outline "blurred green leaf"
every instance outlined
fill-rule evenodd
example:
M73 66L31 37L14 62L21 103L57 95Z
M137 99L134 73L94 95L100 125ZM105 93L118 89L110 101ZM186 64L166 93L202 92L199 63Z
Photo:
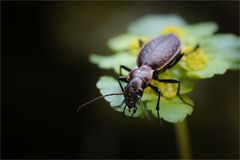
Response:
M229 63L231 69L240 69L239 67L240 63L240 41L239 37L236 36L231 34L220 34L216 35L202 39L200 44L205 51L206 53L210 54L215 57L215 58Z
M138 37L131 34L123 34L121 35L120 35L110 39L107 43L108 47L113 50L116 51L121 51L128 50L129 48L130 42L134 39Z
M186 79L182 79L180 80L181 84L180 90L180 94L184 94L188 93L192 91L194 87L194 82L191 80L184 78Z
M128 28L128 32L133 34L136 35L144 36L148 36L151 38L155 37L160 34L160 32L164 27L169 26L183 26L187 23L182 18L176 15L147 15L131 23Z
M190 71L186 74L190 77L196 79L210 78L217 74L223 74L227 71L226 70L230 68L230 64L226 62L217 60L209 60L209 62L208 62L206 67L204 69L197 71Z
M210 36L218 30L218 27L216 23L212 22L202 22L197 24L191 25L189 25L185 27L184 26L185 36L183 39L184 43L191 44L192 44L196 45L199 41L200 39L205 37Z
M201 38L211 35L217 31L218 29L218 25L214 22L202 22L197 24L191 25L190 25L185 28L187 32L187 34L189 34L197 39L200 38Z
M120 93L122 92L120 87L116 80L114 78L107 76L101 76L99 80L96 85L98 89L99 89L101 94L104 95L114 93ZM120 105L124 98L124 96L122 95L117 95L115 96L110 96L103 98L107 101L111 103L110 104L112 107ZM118 110L120 109L118 108L117 108Z
M187 115L191 115L193 108L190 106L182 102L179 98L175 98L171 100L168 100L164 98L161 98L160 101L160 117L169 122L175 123L183 121ZM157 98L154 98L147 102L147 109L152 111L152 114L156 117L157 117L157 113L156 108Z
M124 65L129 67L130 68L134 68L132 67L136 66L136 56L132 55L128 53L122 52L123 53L119 53L107 56L102 56L95 54L91 54L90 58L90 62L98 65L100 67L98 68L107 69L112 69L117 73L119 73L119 69L120 65Z
M240 47L240 41L239 37L236 36L232 34L215 34L217 35L210 36L203 39L202 39L200 44L204 46L205 47L215 48L219 50L227 50L233 48L231 49L236 49Z

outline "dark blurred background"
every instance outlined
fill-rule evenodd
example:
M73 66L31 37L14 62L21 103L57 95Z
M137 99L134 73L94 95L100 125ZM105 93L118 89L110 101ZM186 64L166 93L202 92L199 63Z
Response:
M174 131L174 125L166 122L161 127L154 118L151 122L144 119L123 119L122 114L111 109L106 101L101 100L87 107L79 113L75 112L78 105L100 94L96 86L96 82L101 75L111 75L116 76L113 71L102 70L88 61L89 53L107 54L111 53L105 42L112 37L125 32L128 24L134 20L148 14L158 13L162 14L177 13L191 23L195 23L203 21L214 21L219 23L219 33L233 33L239 36L239 1L201 2L136 2L1 2L1 82L1 144L2 158L113 158L178 158L178 154ZM187 118L191 137L193 158L239 158L239 71L229 71L224 75L196 82L196 87L191 96L194 100L196 105L193 114Z

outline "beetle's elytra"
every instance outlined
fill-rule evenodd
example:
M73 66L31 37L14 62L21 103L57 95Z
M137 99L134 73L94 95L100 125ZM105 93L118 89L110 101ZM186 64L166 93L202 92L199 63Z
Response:
M143 46L140 51L137 62L138 67L145 65L150 66L154 71L160 70L166 66L179 54L180 54L181 48L180 40L174 35L172 34L168 34L170 35L166 35L160 36L152 40L148 43Z
M173 34L169 34L167 35L162 35L154 39L143 45L143 41L139 40L139 44L141 48L139 54L137 58L137 67L131 69L126 66L122 65L120 67L120 76L118 77L118 81L122 91L122 93L113 93L98 97L80 106L79 109L84 106L100 98L107 96L119 95L124 94L124 101L118 106L120 107L125 103L123 114L127 106L129 109L133 108L133 112L131 118L135 114L137 109L136 105L137 101L140 101L143 94L145 88L148 87L152 88L158 95L158 99L156 105L156 109L158 116L160 122L160 99L161 91L158 87L151 85L151 80L153 79L163 83L174 83L178 84L177 95L184 103L189 104L181 97L180 93L180 81L173 79L158 79L157 75L162 72L169 68L174 66L182 57L184 55L181 51L181 43L179 39ZM122 69L123 69L129 72L127 77L122 77ZM126 87L123 87L121 81L127 83Z

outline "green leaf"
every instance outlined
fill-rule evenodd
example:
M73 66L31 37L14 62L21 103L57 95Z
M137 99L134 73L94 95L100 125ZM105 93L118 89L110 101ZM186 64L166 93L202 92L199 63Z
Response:
M209 60L209 62L208 62L206 67L204 69L197 71L190 71L186 74L191 78L198 79L210 78L217 74L224 74L227 70L228 69L230 68L230 64L226 62L217 60L212 59L214 60Z
M197 24L191 25L190 24L187 28L186 26L187 33L196 38L200 38L205 37L211 35L217 31L218 29L218 25L214 22L202 22Z
M240 69L239 67L240 61L240 51L239 53L240 45L240 41L239 37L236 36L231 34L219 34L209 37L205 38L200 41L200 44L206 53L210 54L216 58L217 59L228 62L231 66L230 65L231 69Z
M119 53L107 56L102 56L94 54L91 54L90 58L90 62L98 65L99 68L106 69L115 69L113 70L117 73L119 73L119 69L120 65L124 65L129 67L130 68L134 68L132 67L136 66L136 58L135 56L128 53L122 52L123 53Z
M138 37L131 34L124 34L120 35L116 37L110 39L107 43L108 47L113 50L116 51L121 51L128 50L129 48L130 42L134 39L138 38Z
M101 76L99 80L96 85L98 89L99 89L101 94L104 95L114 93L120 93L122 92L120 87L116 80L116 79L113 78L108 76ZM103 98L107 101L111 103L110 104L112 107L117 106L121 104L124 98L124 96L122 95L119 95L115 96L110 96ZM117 108L118 110L120 109L118 108Z
M179 98L175 98L171 100L166 100L165 98L161 98L160 103L160 117L169 122L174 123L180 122L184 120L185 119L187 115L191 115L193 108L190 106L182 102ZM147 102L147 109L151 110L153 115L156 117L157 117L157 113L156 108L157 98L153 98Z
M148 36L152 38L158 36L163 28L167 26L175 26L175 27L179 26L183 26L187 23L182 18L176 15L147 15L131 23L128 28L128 32L129 32L136 35L144 36Z
M239 37L236 36L232 34L218 34L208 37L205 38L200 41L201 42L200 44L205 47L215 48L219 50L227 50L233 48L231 49L236 49L240 47L240 41Z
M185 94L190 92L194 89L194 85L193 81L185 78L186 79L181 79L180 82L181 83L180 94Z
M207 37L211 35L217 31L218 29L218 27L216 23L212 22L203 22L196 24L187 26L184 30L185 30L186 33L184 34L186 35L183 39L184 43L194 44L198 43L201 38Z

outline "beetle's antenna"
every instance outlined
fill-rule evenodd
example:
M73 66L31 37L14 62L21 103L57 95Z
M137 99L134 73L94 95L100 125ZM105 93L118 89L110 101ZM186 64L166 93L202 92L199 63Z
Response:
M120 92L122 93L113 93L105 95L100 96L93 99L83 104L77 108L77 112L79 112L80 109L89 104L99 99L109 96L120 95L124 94L124 92Z

